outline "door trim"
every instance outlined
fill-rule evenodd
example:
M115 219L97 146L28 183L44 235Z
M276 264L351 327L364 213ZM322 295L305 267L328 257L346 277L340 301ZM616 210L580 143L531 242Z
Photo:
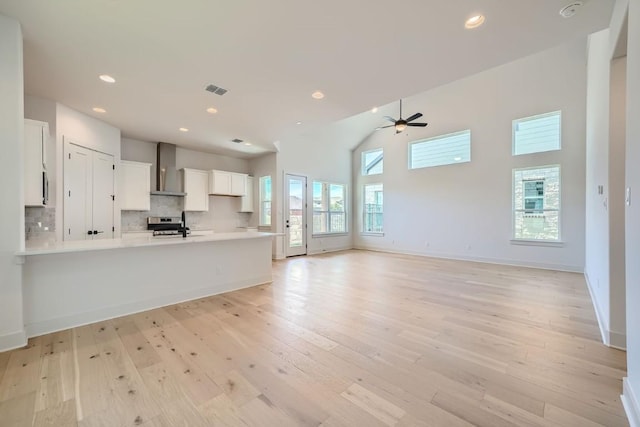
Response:
M308 176L301 174L297 174L285 172L284 175L284 189L283 193L284 197L283 221L284 233L284 253L285 257L302 256L308 254ZM298 249L293 251L290 245L289 229L287 222L290 217L290 199L289 194L290 186L289 182L290 178L297 178L304 180L303 197L303 202L301 207L302 213L302 246Z

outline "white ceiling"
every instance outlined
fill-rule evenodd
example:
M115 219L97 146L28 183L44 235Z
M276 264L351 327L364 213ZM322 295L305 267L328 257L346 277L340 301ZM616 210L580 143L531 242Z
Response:
M23 25L26 93L54 100L103 120L121 129L124 136L147 141L164 141L201 150L245 157L274 150L273 141L283 140L391 102L594 32L608 26L614 0L590 0L572 19L563 19L558 12L570 0L323 0L0 0L0 13L18 19ZM486 15L485 25L475 30L464 30L464 20L478 12ZM353 132L353 147L370 131L342 125L345 132ZM229 90L222 98L203 90L209 82ZM99 73L113 75L118 83L110 85L97 80ZM235 137L254 143L249 147L229 142ZM319 101L310 97L315 90L322 90L327 96ZM93 113L93 106L105 107L107 114ZM212 105L220 111L213 116L204 110ZM190 128L188 133L179 132L178 127ZM388 107L377 114L388 114Z

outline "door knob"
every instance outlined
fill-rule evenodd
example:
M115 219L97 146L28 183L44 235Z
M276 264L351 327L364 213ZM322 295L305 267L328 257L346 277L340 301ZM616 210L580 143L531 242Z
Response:
M93 233L92 229L91 231L90 229L87 234L90 235L94 234Z

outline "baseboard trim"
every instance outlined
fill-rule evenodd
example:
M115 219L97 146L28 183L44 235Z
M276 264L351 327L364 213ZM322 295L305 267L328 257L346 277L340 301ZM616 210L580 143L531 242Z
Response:
M26 337L33 337L68 329L115 318L184 302L196 299L261 285L272 281L272 277L270 275L226 284L224 288L216 287L208 287L134 302L122 305L107 307L93 311L74 314L29 324L25 326Z
M586 271L584 273L585 279L592 303L596 316L601 334L602 342L609 347L621 350L626 351L626 334L611 331L608 326L608 323L603 314L596 298L592 283Z
M598 323L599 328L601 333L601 337L604 344L608 346L610 345L610 339L609 335L608 324L605 318L602 314L597 298L595 298L595 292L591 281L586 271L585 270L584 275L590 295Z
M345 251L353 249L353 247L351 246L344 246L346 247L341 247L326 249L324 249L316 251L312 251L307 254L309 255L318 255L326 253L338 252Z
M7 351L22 347L27 345L27 335L25 330L21 330L10 334L0 336L0 352Z
M583 273L583 267L558 264L554 264L527 262L516 260L511 260L495 258L489 258L469 256L453 255L449 254L416 252L412 251L396 250L380 247L364 246L356 245L353 249L366 250L380 252L418 256L431 258L455 260L475 262L489 264L503 265L528 268L532 268L548 270L569 272L578 273Z
M624 409L631 427L640 427L640 404L628 380L628 376L623 379L623 393L621 397Z

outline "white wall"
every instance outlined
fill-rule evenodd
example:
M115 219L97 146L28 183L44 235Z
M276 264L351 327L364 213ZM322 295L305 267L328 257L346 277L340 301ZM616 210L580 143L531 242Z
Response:
M585 89L586 84L585 59L586 41L576 41L475 75L409 98L410 104L418 106L429 126L425 128L411 128L395 136L392 128L372 133L353 153L356 247L464 259L534 266L583 272L584 260ZM512 244L512 168L561 164L561 232L562 248ZM408 170L408 142L415 140L465 130L471 129L472 146L470 163L413 170ZM512 120L562 109L562 150L512 157ZM384 186L384 236L363 236L359 232L362 228L362 186L368 182L382 182ZM380 147L384 147L384 175L362 177L360 169L361 152Z
M627 124L626 147L626 185L631 189L632 195L631 203L626 210L626 293L627 315L627 362L628 376L625 381L624 399L627 412L631 418L635 418L635 426L640 426L640 312L640 261L640 194L640 120L640 0L628 0L629 5L628 18L627 77Z
M254 211L251 215L249 221L249 225L256 227L259 225L260 208L260 196L259 179L263 176L271 176L272 182L272 212L276 213L276 206L279 195L276 193L277 163L278 153L271 153L249 160L250 169L250 173L254 178ZM282 247L282 238L274 238L272 242L272 257L275 258L278 251L278 246ZM272 214L272 219L271 226L267 227L261 227L262 230L275 232L277 228L275 215Z
M626 122L626 73L627 61L626 57L611 60L610 83L610 92L609 151L609 183L608 192L609 224L610 288L610 344L615 347L626 348L625 269L625 208L624 204L625 170Z
M63 164L64 142L72 142L79 145L114 156L116 167L121 157L121 141L120 130L106 123L58 103L56 103L56 166L56 182L61 184L56 187L56 206L64 207L63 184ZM63 241L63 209L59 208L56 212L56 240ZM119 237L121 220L118 197L116 199L114 209L114 219L115 235ZM117 190L117 181L114 186Z
M18 347L26 344L23 317L22 282L22 265L17 264L14 253L24 248L24 214L23 169L24 107L23 92L23 57L21 28L17 21L0 15L0 100L0 144L2 144L2 156L0 156L0 182L4 183L0 188L0 233L2 237L0 241L0 351Z
M351 176L351 153L348 147L352 146L353 141L345 141L339 132L340 123L308 133L299 137L281 141L277 167L278 173L277 192L280 196L277 201L276 230L282 233L284 229L284 173L307 176L307 201L308 205L307 214L307 253L312 254L338 250L349 249L353 247L351 215L352 207L350 202L352 193ZM312 200L312 183L315 180L347 185L347 207L348 233L344 235L313 237L312 228L313 221ZM284 256L284 248L279 248L278 257Z
M610 30L606 29L590 36L588 45L586 131L586 200L585 273L605 342L609 341L608 331L610 330L609 241L609 223L608 204L609 184L609 134L610 60ZM603 185L604 194L598 195L598 185Z

